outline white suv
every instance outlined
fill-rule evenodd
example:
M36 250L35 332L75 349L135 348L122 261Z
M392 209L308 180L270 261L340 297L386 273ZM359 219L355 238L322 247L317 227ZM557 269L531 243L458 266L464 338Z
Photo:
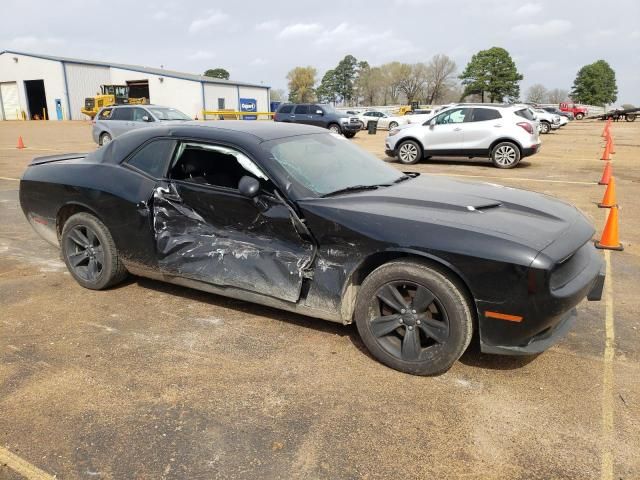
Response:
M422 124L412 124L390 130L386 140L386 155L398 158L403 164L412 164L432 156L489 157L497 168L514 168L522 158L535 154L539 150L541 143L534 118L530 110L525 106L486 104L462 104L447 108Z

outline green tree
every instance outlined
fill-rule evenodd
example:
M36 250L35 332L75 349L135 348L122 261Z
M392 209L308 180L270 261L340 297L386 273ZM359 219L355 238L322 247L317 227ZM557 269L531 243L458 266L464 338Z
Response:
M573 84L571 95L572 100L579 103L594 105L602 105L614 103L617 99L617 95L618 91L616 82L615 73L608 63L603 60L599 60L591 64L583 66L578 72Z
M519 82L524 78L518 71L510 55L505 49L498 47L493 47L487 50L482 50L474 55L459 78L465 87L463 97L473 94L480 94L483 102L486 92L491 102L502 101L506 98L512 101L518 98L520 93Z
M339 96L337 88L337 81L335 71L334 69L329 69L324 75L319 86L316 90L316 93L319 100L327 103L336 102L338 96Z
M296 67L287 74L289 93L289 101L294 102L311 102L315 101L315 92L314 88L316 81L317 70L314 67L308 66L306 67Z
M354 84L356 80L358 72L358 60L352 55L346 55L333 70L333 76L335 83L335 90L337 95L343 102L347 104L351 103L354 97Z
M222 79L228 80L230 76L229 72L226 69L222 68L216 68L214 69L209 69L204 72L204 76L212 77Z

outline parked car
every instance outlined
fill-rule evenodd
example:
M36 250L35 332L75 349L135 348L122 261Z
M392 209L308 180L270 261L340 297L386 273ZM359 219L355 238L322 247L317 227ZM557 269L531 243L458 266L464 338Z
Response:
M371 110L360 113L357 117L360 121L363 129L367 127L369 121L377 121L377 128L384 129L394 128L400 125L404 125L408 123L406 118L393 116L383 112Z
M179 122L192 120L189 116L174 108L152 105L138 106L140 105L120 105L102 108L94 118L92 122L92 134L93 140L101 146L109 142L120 135L134 129L142 128L154 125L158 122Z
M561 124L561 119L560 115L553 114L541 108L532 108L532 109L536 116L539 123L540 133L546 134L553 130L560 128Z
M588 108L586 107L578 106L578 105L566 102L559 103L559 109L565 112L569 112L573 114L576 120L580 120L588 116Z
M546 195L484 183L472 183L417 173L405 174L349 142L314 127L270 122L227 121L223 122L190 122L131 131L90 154L72 154L35 158L27 168L20 182L20 204L29 222L42 237L60 248L70 274L82 286L96 291L115 286L130 273L345 324L355 322L364 344L378 361L404 372L423 375L443 373L462 355L475 333L483 352L516 355L539 353L561 339L575 322L575 306L584 299L600 300L604 280L603 263L592 242L593 227L577 208Z
M574 120L575 118L573 114L574 113L559 110L557 107L550 107L546 106L548 107L541 107L545 110L550 113L558 115L566 118L570 121Z
M295 123L312 125L329 129L332 133L342 134L348 138L353 138L361 128L361 121L356 117L341 113L335 110L331 105L323 104L300 104L286 103L281 105L275 113L274 118L275 122Z
M513 168L525 157L535 154L539 149L541 144L533 116L526 106L483 104L466 104L458 106L454 106L440 112L431 119L421 124L409 125L391 130L386 140L386 155L398 158L402 163L413 164L424 158L438 156L490 157L497 168Z

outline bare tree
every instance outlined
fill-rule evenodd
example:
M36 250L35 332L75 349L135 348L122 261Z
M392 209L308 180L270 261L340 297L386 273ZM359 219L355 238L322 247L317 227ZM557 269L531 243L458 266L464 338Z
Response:
M382 65L380 68L382 72L383 81L382 102L385 106L389 103L393 104L398 103L399 95L401 91L400 86L403 76L402 63L395 61Z
M381 67L367 67L361 69L356 84L357 96L363 100L364 105L374 105L384 91L385 87L384 76Z
M289 91L289 100L293 102L310 102L315 101L315 90L314 88L316 81L317 70L310 66L305 67L296 67L290 71L287 75Z
M426 104L433 104L442 100L448 89L452 87L455 83L454 81L456 69L456 64L449 56L442 54L436 54L430 61L427 66Z
M271 101L284 101L286 97L286 92L282 89L271 89L270 92L270 97Z
M427 66L423 63L417 63L415 64L402 64L401 66L402 78L399 84L399 89L406 95L408 104L418 99L422 93L427 81Z
M543 103L547 100L548 96L548 92L546 88L541 84L533 84L527 91L526 98L528 102L535 103Z
M569 97L569 93L567 90L555 88L548 91L547 96L547 103L558 104L567 101Z

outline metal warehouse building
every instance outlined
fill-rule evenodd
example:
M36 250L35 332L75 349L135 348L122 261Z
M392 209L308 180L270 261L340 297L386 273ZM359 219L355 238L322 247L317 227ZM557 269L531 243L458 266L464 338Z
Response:
M201 115L202 110L242 110L239 106L254 103L257 111L269 112L270 98L269 86L225 80L156 68L76 59L12 51L0 51L0 120L31 119L45 116L50 120L84 120L89 118L80 112L86 97L94 97L102 84L129 85L133 96L149 98L150 103L176 108L193 117Z

